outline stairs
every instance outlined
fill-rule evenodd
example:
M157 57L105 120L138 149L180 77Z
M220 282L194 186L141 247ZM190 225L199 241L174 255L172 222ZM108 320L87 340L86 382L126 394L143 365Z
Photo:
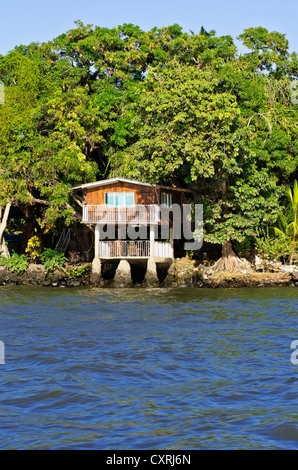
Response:
M57 251L65 254L65 253L70 241L71 230L69 229L65 229L61 234L55 247L56 252Z

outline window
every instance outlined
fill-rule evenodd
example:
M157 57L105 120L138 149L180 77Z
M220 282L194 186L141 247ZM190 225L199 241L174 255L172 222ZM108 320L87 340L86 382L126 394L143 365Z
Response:
M106 192L105 195L105 204L109 206L118 207L122 207L133 206L134 204L134 192Z
M168 193L161 192L161 204L167 207L171 207L172 205L172 194Z

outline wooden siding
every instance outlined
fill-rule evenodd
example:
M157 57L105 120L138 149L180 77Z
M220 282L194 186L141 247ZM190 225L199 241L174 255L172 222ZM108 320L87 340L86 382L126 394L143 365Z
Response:
M166 188L158 188L159 196L158 194L159 204L161 203L161 194L164 193L168 194L172 194L172 204L177 204L182 205L182 195L185 193L178 191L180 192Z
M119 182L112 185L101 186L96 188L91 189L87 189L86 194L86 205L105 205L105 192L135 192L135 204L147 205L154 204L158 203L156 191L155 187L149 187L140 185L124 183Z
M86 205L105 205L105 192L135 192L135 204L143 205L160 204L161 202L161 193L168 193L172 194L172 203L181 205L187 202L188 196L186 195L191 193L190 191L181 189L177 190L165 187L152 187L129 183L119 182L118 183L110 184L98 187L86 189Z

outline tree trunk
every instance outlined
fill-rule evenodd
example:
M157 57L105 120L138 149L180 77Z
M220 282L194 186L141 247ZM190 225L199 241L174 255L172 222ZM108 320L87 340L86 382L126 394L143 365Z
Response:
M222 254L221 258L217 261L213 267L213 271L230 272L242 272L246 271L251 270L250 263L246 260L241 260L235 253L232 247L231 241L229 240L222 245ZM224 179L221 185L222 200L225 200L227 195L227 181Z
M7 225L7 223L11 206L11 201L8 201L5 208L2 219L0 223L0 255L1 255L7 258L10 257L9 251L5 242L4 237L4 231ZM1 216L2 214L2 209L0 214Z
M217 261L213 267L213 271L232 272L242 272L246 271L251 270L250 263L246 260L240 259L235 253L232 247L231 241L230 240L222 245L222 257Z

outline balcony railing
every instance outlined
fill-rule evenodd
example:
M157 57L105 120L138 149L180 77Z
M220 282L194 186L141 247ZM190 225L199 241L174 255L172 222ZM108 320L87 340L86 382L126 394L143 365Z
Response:
M136 223L136 225L142 224L155 223L159 223L159 211L157 205L137 205L129 207L111 207L104 205L85 205L83 208L83 217L82 221L85 223L116 224Z
M99 242L99 258L125 258L130 257L137 258L150 257L150 242L141 240L135 241L125 241L118 240L114 241L103 241Z
M145 240L129 241L118 240L114 241L99 241L99 258L150 258L150 241ZM153 256L157 258L172 258L172 248L170 243L155 241L153 247L154 251Z

